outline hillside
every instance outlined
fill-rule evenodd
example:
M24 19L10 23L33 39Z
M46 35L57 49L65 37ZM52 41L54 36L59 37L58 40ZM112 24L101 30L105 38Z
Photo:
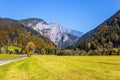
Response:
M33 28L33 29L37 31L42 35L47 37L48 38L55 44L60 48L63 48L76 43L79 38L83 33L79 31L71 30L64 28L59 24L57 23L50 23L50 24L45 21L41 19L35 18L27 18L29 19L25 19L18 21L27 27Z
M40 35L37 31L33 30L32 28L26 27L18 22L17 20L14 20L6 18L0 18L0 47L9 46L7 45L12 45L17 46L23 48L27 43L31 41L35 44L36 50L36 51L40 49L40 48L49 49L54 49L55 47L55 46L50 40L45 37Z
M104 22L94 29L84 35L80 38L78 42L77 47L78 48L82 50L86 50L87 51L92 50L96 50L97 53L97 51L101 53L103 52L106 52L106 55L108 51L110 55L111 54L115 51L115 52L118 52L120 47L120 10L112 16L108 19L104 21ZM117 54L119 53L115 53Z

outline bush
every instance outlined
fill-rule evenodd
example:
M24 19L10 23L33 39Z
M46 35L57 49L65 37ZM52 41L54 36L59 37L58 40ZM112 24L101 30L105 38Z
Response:
M20 54L20 51L18 49L14 49L14 50L16 54Z

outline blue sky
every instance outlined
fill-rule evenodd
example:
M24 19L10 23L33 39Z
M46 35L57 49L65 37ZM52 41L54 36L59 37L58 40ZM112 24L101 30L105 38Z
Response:
M85 32L83 33L90 31L90 30L95 28L96 27L106 19L110 17L112 15L117 11L120 9L120 0L0 0L0 17L6 17L16 19L34 18L41 18L43 19L49 23L56 23L54 22L60 23L63 27L80 31Z

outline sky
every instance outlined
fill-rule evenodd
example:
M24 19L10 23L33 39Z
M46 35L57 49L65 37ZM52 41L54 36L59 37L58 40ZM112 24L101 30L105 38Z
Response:
M7 18L17 19L18 20L28 18L40 18L44 20L48 23L58 23L63 27L70 29L77 30L82 32L85 33L95 28L96 27L105 20L117 12L120 8L120 0L0 0L0 17Z

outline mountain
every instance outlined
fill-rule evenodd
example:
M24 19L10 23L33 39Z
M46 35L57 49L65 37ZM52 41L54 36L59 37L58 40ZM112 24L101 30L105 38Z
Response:
M20 23L19 22L19 21L7 18L0 18L0 47L9 46L7 45L12 45L17 46L23 48L27 43L31 41L35 44L36 50L39 50L40 48L49 49L53 49L57 47L47 38L41 35L36 31L29 27L26 27Z
M111 49L115 49L112 51L116 51L119 50L120 46L120 10L117 12L112 16L108 19L104 21L104 22L94 29L89 32L85 34L78 40L78 44L76 45L77 47L78 48L82 50L87 50L85 51L94 50L103 51L107 50L110 51Z
M74 30L67 30L66 32L67 34L71 34L72 35L80 38L83 34L82 32Z
M37 31L42 35L47 37L48 38L59 47L62 48L63 48L69 45L75 44L79 38L83 33L78 31L66 29L61 26L61 25L57 23L53 23L49 24L43 20L42 19L34 18L27 18L29 19L20 20L19 22L26 26L26 27L30 27Z

